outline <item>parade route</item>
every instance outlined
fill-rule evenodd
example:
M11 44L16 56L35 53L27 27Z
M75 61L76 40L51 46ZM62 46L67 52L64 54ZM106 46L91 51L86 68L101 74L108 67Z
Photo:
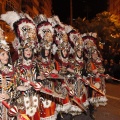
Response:
M95 117L95 120L120 120L120 91L119 93L120 89L120 83L112 82L107 82L106 85L107 96L106 94L108 101L106 106L100 106L95 109L95 115L94 113ZM82 115L75 116L73 120L92 120L89 115L89 109L86 115L84 114L80 114Z
M120 89L120 84L118 83L119 84L115 83L106 83L106 87L107 93L108 102L106 106L104 107L105 106L101 107L98 107L96 111L95 112L95 117L96 119L94 120L120 120L120 91L119 93Z

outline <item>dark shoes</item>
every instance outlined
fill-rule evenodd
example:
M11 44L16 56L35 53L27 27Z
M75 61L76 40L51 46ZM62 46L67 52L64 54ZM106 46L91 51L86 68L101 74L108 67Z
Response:
M95 116L94 115L90 115L91 119L94 120L95 120Z

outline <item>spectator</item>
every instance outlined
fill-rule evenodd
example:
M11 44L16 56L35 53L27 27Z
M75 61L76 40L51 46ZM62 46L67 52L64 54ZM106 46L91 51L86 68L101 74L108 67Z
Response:
M120 49L118 49L115 54L114 56L114 60L116 64L119 64L120 56Z
M108 72L109 70L109 75L112 76L114 76L114 70L115 64L113 59L110 59L109 68Z
M109 74L109 64L107 59L106 58L103 62L103 66L105 69L104 75L105 74Z
M120 59L118 63L118 64L115 65L114 70L114 77L118 79L120 79Z
M109 51L108 59L110 60L113 59L114 60L115 53L115 49L113 49Z

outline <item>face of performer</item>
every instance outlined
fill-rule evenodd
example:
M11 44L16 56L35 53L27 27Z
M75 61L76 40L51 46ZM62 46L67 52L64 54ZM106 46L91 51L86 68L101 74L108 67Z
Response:
M45 56L46 58L49 54L49 49L45 49Z
M77 51L77 56L80 57L81 57L82 54L80 50Z
M52 33L49 29L47 30L46 31L44 37L44 39L50 42L53 41L53 37Z
M62 50L63 57L67 57L67 55L68 51L66 50Z
M25 48L24 51L24 55L28 60L32 55L32 49L28 47L29 48Z
M98 57L98 55L96 51L92 53L92 57L95 61Z
M31 29L29 33L28 31L28 36L31 40L35 40L36 38L36 33L35 29Z
M0 54L0 60L3 65L4 63L4 65L8 63L9 55L8 57L8 52L4 51L3 50Z
M31 26L26 25L23 27L23 32L24 36L23 40L24 39L36 40L36 29L34 28L29 27ZM25 31L24 30L24 29L28 31L27 32Z

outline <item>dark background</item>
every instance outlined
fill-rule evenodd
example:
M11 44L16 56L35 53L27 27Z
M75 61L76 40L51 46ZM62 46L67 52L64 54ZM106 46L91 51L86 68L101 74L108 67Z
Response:
M96 16L96 14L107 10L108 2L108 0L72 0L73 15L73 19L75 19L79 17L84 18L86 17L86 19L90 20ZM54 15L58 15L61 21L64 22L68 22L68 21L70 17L70 0L53 0L53 10L52 10Z

